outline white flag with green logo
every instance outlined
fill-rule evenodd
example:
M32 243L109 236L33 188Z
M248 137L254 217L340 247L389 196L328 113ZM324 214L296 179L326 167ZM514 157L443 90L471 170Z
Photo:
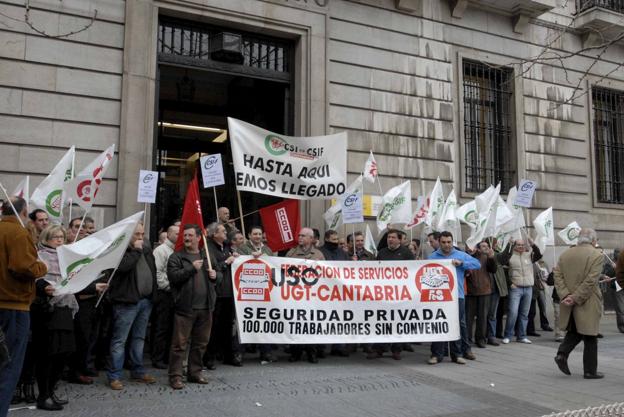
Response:
M541 213L534 219L533 223L536 233L535 243L543 254L546 246L554 246L555 242L554 235L554 226L553 219L552 206Z
M558 233L559 237L568 245L577 245L579 233L581 229L580 225L576 221L571 223Z
M372 253L376 258L377 255L377 248L375 242L369 226L367 223L366 228L365 245L365 249Z
M406 224L412 220L411 184L409 180L405 182L392 188L383 196L381 205L377 219L377 224L379 233L386 229L389 224L403 223Z
M113 144L94 159L79 173L65 184L66 198L71 198L73 203L77 204L86 211L90 210L93 204L104 176L114 156L115 145Z
M435 230L440 232L445 231L451 232L453 236L453 242L456 244L461 241L461 227L460 222L457 217L458 204L454 188L449 194L442 210L438 224L434 229Z
M144 212L141 211L78 241L72 244L60 246L57 250L61 275L61 280L55 284L55 295L72 294L79 292L93 282L104 270L117 268L128 246L138 222L142 219Z
M435 229L438 224L445 202L442 185L439 176L429 197L429 209L426 216L425 220L425 224L426 224L435 230Z
M323 215L325 221L328 229L335 230L343 224L342 219L342 207L340 201L336 201L336 203L329 208Z
M65 182L71 179L73 170L72 168L75 152L75 148L73 145L65 154L46 178L40 184L35 190L30 198L31 210L37 208L47 211L50 221L60 223L62 219L62 211L64 204L64 195L63 190Z

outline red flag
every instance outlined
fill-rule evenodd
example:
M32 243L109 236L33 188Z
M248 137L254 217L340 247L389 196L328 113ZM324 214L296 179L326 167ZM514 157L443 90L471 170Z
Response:
M199 226L203 234L204 228L202 212L196 171L188 186L182 215L181 219L180 230L175 247L175 251L181 250L184 246L183 241L183 232L185 224L195 224ZM200 247L204 245L200 240Z
M259 210L262 223L266 232L267 244L274 252L291 248L297 245L298 241L298 233L301 226L299 212L299 200L284 200L283 202L266 207Z

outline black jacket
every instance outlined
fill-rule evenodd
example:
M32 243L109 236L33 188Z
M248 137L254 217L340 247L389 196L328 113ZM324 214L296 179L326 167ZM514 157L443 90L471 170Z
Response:
M108 296L111 303L128 304L137 304L141 298L139 294L136 272L136 268L142 252L145 257L146 261L152 273L152 294L146 298L153 299L157 289L155 260L150 246L145 243L142 250L131 248L127 249L115 273L110 282L108 292Z
M326 242L322 247L318 248L323 254L326 260L331 261L346 261L351 260L349 256L341 247L337 245L334 247L329 247Z
M233 292L231 270L231 266L224 262L232 255L232 251L228 243L224 243L222 247L217 244L211 239L207 241L212 263L212 268L217 272L217 277L215 287L217 297L233 297Z
M378 251L377 260L415 260L414 256L410 249L406 246L400 245L396 250L392 250L387 246Z
M188 316L192 315L193 287L193 279L196 274L196 270L192 263L192 259L186 251L182 250L174 253L169 257L167 265L167 273L175 306L175 310L177 314ZM209 277L205 267L200 270L206 283L206 287L208 291L208 304L210 312L214 310L216 297L215 288L215 283ZM205 253L200 250L201 258L207 266Z

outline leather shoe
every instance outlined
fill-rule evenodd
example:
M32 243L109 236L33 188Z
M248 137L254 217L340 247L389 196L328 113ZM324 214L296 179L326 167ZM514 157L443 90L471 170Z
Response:
M121 390L124 388L123 383L119 380L113 380L109 382L109 384L110 388L114 390Z
M230 365L237 367L241 367L243 366L242 361L242 356L237 354L235 354L229 362Z
M157 361L159 362L155 362L152 364L154 368L159 369L168 369L168 365L161 361Z
M476 357L473 352L469 351L463 355L463 358L470 360L476 360Z
M499 344L494 338L490 338L489 340L488 338L487 344L489 345L496 346L500 346L500 342Z
M51 396L51 398L54 403L62 406L63 405L67 405L69 401L66 399L62 399L57 396L56 392L53 392Z
M36 404L37 409L39 409L51 411L56 411L63 410L63 406L54 402L51 398L48 398L43 401L37 401L37 406Z
M604 374L599 372L595 372L597 373L585 373L584 375L584 379L600 379L604 377Z
M366 359L376 359L381 358L383 354L381 352L374 350L372 350L367 354Z
M541 337L541 334L535 333L537 332L533 332L531 333L527 333L528 336L539 337Z
M156 382L156 378L154 376L147 374L143 374L143 375L135 377L132 377L132 380L136 382L139 382L148 384L152 384Z
M392 352L392 358L395 360L401 360L401 356L400 352L396 351L398 352Z
M202 376L198 376L196 377L187 377L187 381L190 383L204 384L208 384L209 383L207 379Z
M205 363L205 366L207 370L216 370L216 366L214 362L212 361L210 361Z
M484 341L479 341L475 343L478 348L486 348L486 345L482 342Z
M72 383L82 385L89 385L93 384L93 380L91 377L84 375L76 375L76 376L70 379L69 382Z
M177 377L170 379L170 386L175 390L179 390L184 388L185 387L180 377Z
M571 375L567 362L567 357L566 357L562 354L558 354L554 359L557 365L562 372L567 375Z
M310 353L307 355L307 359L309 363L315 364L319 362L316 354Z
M553 331L553 328L549 326L546 326L541 328L543 329L541 330L546 331Z

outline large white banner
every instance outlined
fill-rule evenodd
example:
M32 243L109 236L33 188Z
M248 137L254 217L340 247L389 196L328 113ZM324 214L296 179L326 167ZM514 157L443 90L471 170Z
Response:
M250 191L284 198L305 200L316 199L327 199L337 197L346 191L346 152L347 136L345 132L332 135L313 137L292 137L276 134L245 122L228 117L229 130L237 189L241 191Z
M449 260L364 262L316 261L288 258L239 256L232 265L232 275L239 332L241 343L311 344L322 343L369 343L449 341L459 339L459 334L456 269Z

